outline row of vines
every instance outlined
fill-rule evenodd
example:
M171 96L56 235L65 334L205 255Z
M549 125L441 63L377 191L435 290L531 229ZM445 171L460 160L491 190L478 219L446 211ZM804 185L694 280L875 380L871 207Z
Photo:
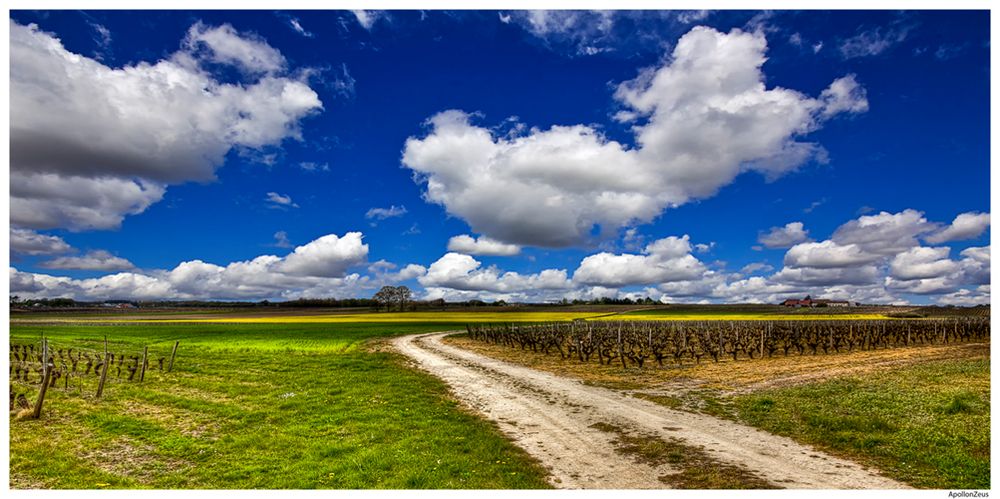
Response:
M67 347L62 348L44 339L35 342L11 342L9 358L10 392L10 411L32 409L33 417L38 417L47 389L58 389L70 394L101 397L107 386L117 383L143 383L147 370L172 371L179 341L172 348L161 351L151 351L148 346L136 351L112 348L106 343L103 350Z
M932 320L731 321L608 321L530 324L472 324L465 326L469 335L474 340L547 354L558 353L562 358L610 365L619 361L623 367L634 366L640 368L654 360L659 366L695 363L710 359L715 362L730 358L734 360L793 355L813 355L890 348L904 346L984 341L989 339L989 318L972 317L967 318Z

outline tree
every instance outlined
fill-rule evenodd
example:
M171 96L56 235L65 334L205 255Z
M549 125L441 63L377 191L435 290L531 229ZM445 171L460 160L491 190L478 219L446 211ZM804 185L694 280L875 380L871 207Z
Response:
M372 298L381 306L385 306L387 311L388 311L392 303L396 301L397 291L396 287L387 285L382 287Z
M406 305L411 301L412 297L412 291L406 286L399 286L394 289L394 297L399 306L399 310L403 311Z

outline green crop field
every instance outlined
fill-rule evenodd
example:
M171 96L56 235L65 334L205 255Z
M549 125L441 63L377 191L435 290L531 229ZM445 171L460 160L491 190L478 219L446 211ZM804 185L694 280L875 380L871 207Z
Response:
M141 352L148 345L152 357L167 355L175 340L181 341L173 373L160 372L154 364L143 383L116 380L107 387L103 399L95 399L96 378L87 379L82 388L74 377L68 390L60 384L48 391L41 420L12 418L10 429L10 484L12 488L98 489L102 488L545 488L544 471L488 423L460 409L439 380L406 366L400 357L379 347L379 339L390 335L448 329L450 324L177 324L120 326L14 325L10 332L11 343L34 342L44 335L52 347L102 350L105 334L115 351ZM13 388L32 399L37 386L13 384Z

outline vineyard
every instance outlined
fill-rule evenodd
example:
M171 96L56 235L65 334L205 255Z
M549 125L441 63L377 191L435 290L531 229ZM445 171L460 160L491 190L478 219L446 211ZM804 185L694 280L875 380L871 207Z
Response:
M700 362L704 360L741 359L796 355L812 355L891 348L903 346L982 341L989 340L990 323L987 317L930 320L770 321L617 321L526 324L468 324L466 329L470 337L475 340L546 354L558 353L563 359L574 359L586 363L595 358L601 364L620 362L623 367L642 367L652 361L661 366Z
M44 339L31 343L10 342L9 372L10 378L10 411L24 411L24 415L39 418L47 389L60 389L67 393L88 396L92 390L95 398L100 398L108 384L123 382L143 383L147 369L156 369L162 372L172 371L179 342L175 342L172 350L160 356L152 355L147 346L137 352L109 351L106 338L103 351L78 348L60 348ZM33 403L27 400L33 396Z

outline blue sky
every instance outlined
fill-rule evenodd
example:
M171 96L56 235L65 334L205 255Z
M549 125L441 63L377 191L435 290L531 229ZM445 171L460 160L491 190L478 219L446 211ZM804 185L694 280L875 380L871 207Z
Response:
M989 12L812 11L792 12L266 11L13 11L11 15L11 294L84 299L274 299L369 296L384 284L406 284L421 298L533 301L646 295L665 302L774 302L806 294L875 303L989 303Z

